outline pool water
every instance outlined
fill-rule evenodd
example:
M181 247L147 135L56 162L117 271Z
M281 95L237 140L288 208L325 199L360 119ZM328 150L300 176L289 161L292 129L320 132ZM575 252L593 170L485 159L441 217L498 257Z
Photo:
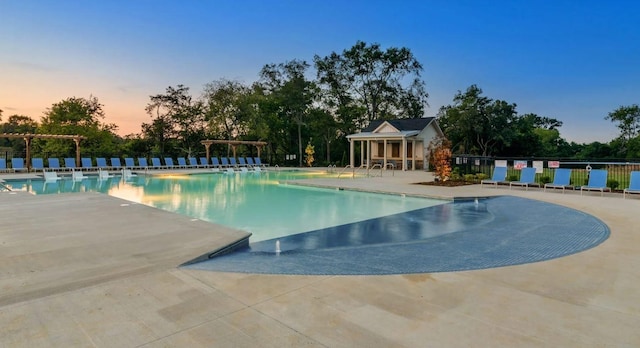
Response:
M324 173L300 171L262 172L229 175L220 173L189 175L139 176L125 180L118 176L101 181L94 177L77 182L67 179L47 184L41 180L9 181L5 184L13 190L24 190L37 194L52 194L70 192L98 192L180 214L253 233L249 241L255 242L387 216L447 203L441 200L329 189L321 189L283 183L292 180L328 176Z

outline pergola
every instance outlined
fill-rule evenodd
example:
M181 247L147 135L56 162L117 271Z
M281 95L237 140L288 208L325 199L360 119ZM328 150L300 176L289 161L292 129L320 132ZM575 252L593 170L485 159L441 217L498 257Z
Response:
M26 165L30 170L31 164L31 152L30 148L32 139L69 139L74 140L76 147L76 165L80 167L80 141L87 138L85 136L77 135L66 135L44 134L13 133L0 133L0 137L5 138L20 138L24 139L26 146Z
M206 150L206 156L207 160L210 160L210 146L213 144L225 144L231 146L233 153L233 157L236 157L236 150L238 145L243 145L256 146L258 155L260 157L262 147L267 145L267 142L261 141L251 141L229 140L204 140L200 142L205 146Z

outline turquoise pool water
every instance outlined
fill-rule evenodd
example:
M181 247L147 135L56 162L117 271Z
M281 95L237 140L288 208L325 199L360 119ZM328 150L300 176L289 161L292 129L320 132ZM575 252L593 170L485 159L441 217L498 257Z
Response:
M78 182L67 179L52 183L46 183L41 180L8 181L4 184L13 190L24 190L37 194L53 194L71 192L101 192L115 197L254 233L250 240L254 242L386 216L446 203L440 200L339 190L320 189L281 183L285 181L317 177L327 177L326 173L298 171L280 172L270 171L261 173L250 173L229 175L220 173L188 175L140 176L125 180L118 176L100 182L95 176Z

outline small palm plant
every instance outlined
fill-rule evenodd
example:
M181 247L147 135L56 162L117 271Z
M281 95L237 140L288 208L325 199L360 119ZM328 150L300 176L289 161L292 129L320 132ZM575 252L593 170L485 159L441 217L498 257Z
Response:
M305 150L305 162L308 167L311 167L314 161L314 152L315 154L314 146L309 142L306 147Z

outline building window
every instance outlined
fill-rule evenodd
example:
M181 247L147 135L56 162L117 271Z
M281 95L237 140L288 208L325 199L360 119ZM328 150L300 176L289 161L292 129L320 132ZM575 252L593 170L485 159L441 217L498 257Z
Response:
M393 143L392 146L392 157L395 158L399 158L400 156L400 144L398 143Z
M413 156L413 148L412 143L407 143L407 156L408 158L412 158Z
M384 142L378 142L377 145L377 155L379 158L383 158L384 156Z

